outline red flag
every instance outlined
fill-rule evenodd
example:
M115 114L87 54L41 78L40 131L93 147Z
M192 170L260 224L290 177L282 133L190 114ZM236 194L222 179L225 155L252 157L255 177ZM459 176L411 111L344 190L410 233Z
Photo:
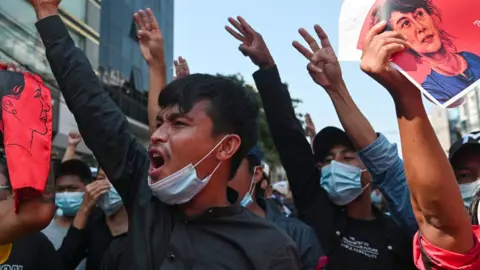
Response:
M18 211L18 202L28 196L37 196L43 193L49 175L52 143L52 114L50 90L44 84L40 77L27 73L17 73L0 70L0 86L2 106L2 114L1 125L4 137L4 145L11 184L15 193L16 211Z

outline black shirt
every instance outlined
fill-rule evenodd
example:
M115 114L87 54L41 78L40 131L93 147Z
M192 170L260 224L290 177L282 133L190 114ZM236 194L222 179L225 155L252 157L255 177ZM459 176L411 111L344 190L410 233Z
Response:
M100 269L105 270L118 270L129 269L129 261L130 255L129 257L127 246L128 248L128 237L127 239L128 234L126 233L114 237L109 246L103 257L102 264Z
M268 69L256 71L253 76L258 90L261 96L272 137L288 179L299 218L313 229L327 255L329 263L327 269L367 269L371 270L380 269L415 269L413 265L412 237L393 222L391 218L379 215L378 220L372 221L355 220L347 217L345 209L334 205L330 200L327 193L320 185L320 172L317 167L312 150L300 121L297 119L287 87L282 82L276 66Z
M12 243L12 249L9 257L7 261L0 265L0 269L39 270L62 270L63 268L58 254L52 244L44 234L40 232L38 232L26 236Z
M138 142L130 131L128 121L113 101L109 98L83 52L75 46L73 41L59 16L52 16L38 21L36 25L45 46L47 58L64 97L66 104L74 116L86 145L92 150L100 165L122 198L129 217L129 227L128 246L131 257L131 269L190 269L194 266L198 269L298 269L300 261L296 246L292 239L271 223L234 204L228 207L212 208L193 220L185 217L174 207L166 205L154 197L147 181L149 161L146 149Z
M257 203L266 211L266 219L276 224L281 229L287 233L296 243L302 260L302 269L305 270L310 269L315 270L319 260L325 253L320 245L313 229L309 226L297 219L292 217L286 217L275 208L279 208L274 201L261 198L257 198Z
M65 269L75 269L84 258L86 258L86 270L99 270L105 252L109 246L112 240L112 236L107 224L105 215L101 209L96 208L89 217L86 227L82 230L78 229L71 225L58 251L59 253Z

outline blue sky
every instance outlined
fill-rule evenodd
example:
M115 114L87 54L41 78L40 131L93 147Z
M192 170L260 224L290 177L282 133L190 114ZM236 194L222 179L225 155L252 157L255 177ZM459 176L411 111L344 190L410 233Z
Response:
M334 48L338 46L338 18L342 0L310 0L294 1L254 0L232 1L210 0L206 1L190 0L175 0L175 26L174 55L184 57L188 60L191 72L231 74L241 73L247 82L254 83L251 75L256 69L254 65L238 51L239 42L229 35L224 29L228 17L241 15L263 36L279 68L283 80L289 84L291 96L303 101L298 111L303 113L310 112L318 130L329 125L341 127L333 105L323 89L313 82L306 71L307 61L290 45L294 39L302 41L297 31L301 26L313 31L313 25L317 23L323 27L329 36ZM378 132L383 132L391 141L399 145L400 141L393 102L386 90L360 71L358 61L349 63L342 63L343 75L354 100Z

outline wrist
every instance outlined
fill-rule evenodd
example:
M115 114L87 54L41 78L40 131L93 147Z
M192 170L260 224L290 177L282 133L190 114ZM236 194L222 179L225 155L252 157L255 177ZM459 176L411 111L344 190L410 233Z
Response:
M150 72L156 72L154 73L160 72L164 72L166 68L164 59L160 61L152 61L149 63L148 64Z
M267 61L263 62L258 65L260 69L268 69L274 67L276 65L275 62L272 57L269 57L269 59Z
M53 16L58 14L58 6L49 4L44 4L42 5L34 6L35 11L37 18L37 20L41 20L47 17Z

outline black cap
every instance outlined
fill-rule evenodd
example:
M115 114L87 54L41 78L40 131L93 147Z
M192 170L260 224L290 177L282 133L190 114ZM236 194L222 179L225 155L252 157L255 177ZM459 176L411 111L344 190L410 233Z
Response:
M329 126L325 128L318 132L314 139L313 146L314 155L317 162L323 162L331 149L337 145L343 145L355 149L350 139L346 133L342 130L336 127Z
M461 149L463 149L467 146L480 145L480 131L475 131L477 132L472 132L468 134L463 136L463 137L452 144L449 150L449 157L450 161L453 159L454 155L458 153Z

